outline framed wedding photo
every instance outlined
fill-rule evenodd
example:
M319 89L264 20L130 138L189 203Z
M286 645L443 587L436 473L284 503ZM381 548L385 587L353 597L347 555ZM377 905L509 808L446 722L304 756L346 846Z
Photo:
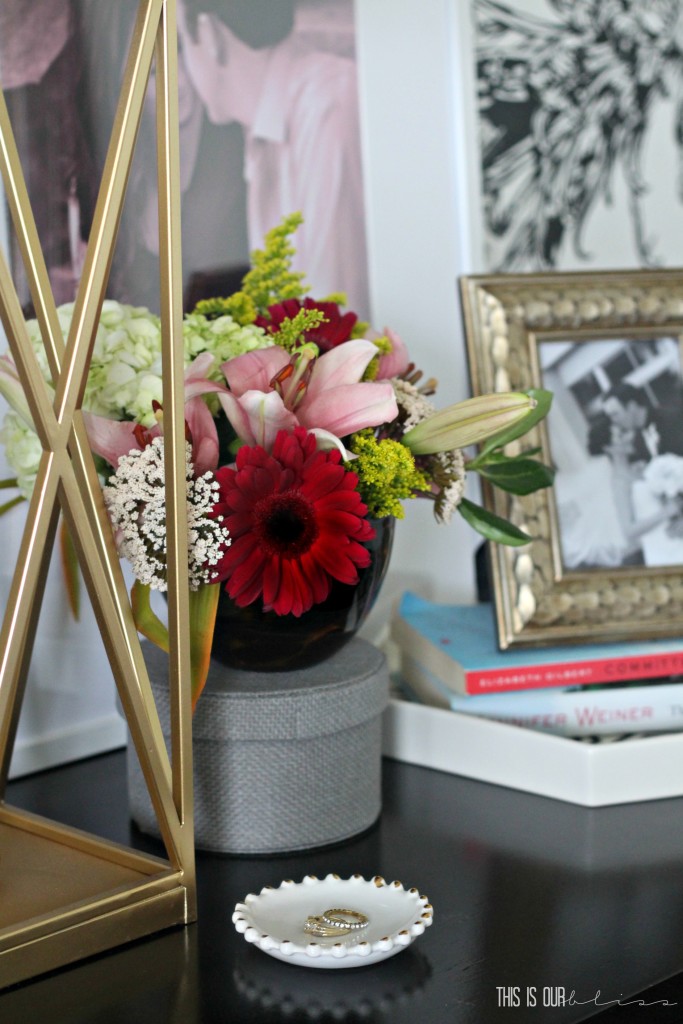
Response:
M509 495L482 482L484 506L525 530L532 540L520 548L490 545L491 582L501 647L616 641L627 638L651 639L683 635L683 269L527 274L472 275L461 278L461 295L473 394L542 387L554 393L550 415L519 443L540 449L538 457L555 469L554 486L526 496Z

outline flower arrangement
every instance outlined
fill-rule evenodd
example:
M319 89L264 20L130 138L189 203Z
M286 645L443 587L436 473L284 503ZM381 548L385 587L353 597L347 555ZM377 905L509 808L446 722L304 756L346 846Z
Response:
M400 337L390 329L379 335L345 308L343 295L311 299L302 274L292 271L293 235L302 218L294 213L271 231L235 295L200 302L184 319L190 610L194 706L206 679L219 592L223 588L240 608L260 602L263 610L297 618L326 599L335 580L354 585L371 558L367 545L374 535L373 519L403 516L403 502L419 497L433 502L436 519L446 524L456 512L487 539L518 546L530 538L510 523L475 504L464 495L466 473L473 471L511 493L525 494L552 483L552 471L528 453L510 456L503 448L524 434L547 413L551 397L546 391L495 394L469 399L438 411L432 403L435 381L423 382ZM163 424L160 321L151 312L105 301L83 403L88 436L102 477L103 493L121 556L130 562L135 577L131 604L141 634L168 650L168 631L150 607L150 590L166 590ZM3 510L30 494L41 452L11 356L0 357L0 390L11 403L0 436L17 477L3 486L17 485L20 493ZM48 384L49 373L37 324L32 320L28 329ZM61 327L67 332L73 307L59 309ZM465 451L477 443L481 448L474 457Z

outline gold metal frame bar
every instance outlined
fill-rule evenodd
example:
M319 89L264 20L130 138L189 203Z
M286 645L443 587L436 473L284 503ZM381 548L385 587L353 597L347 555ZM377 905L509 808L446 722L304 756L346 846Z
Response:
M16 897L9 910L0 907L0 985L5 985L158 928L193 920L196 912L192 803L191 719L187 555L177 81L175 0L141 0L68 337L65 345L5 103L0 91L0 169L53 379L54 397L42 377L7 264L0 253L0 314L43 452L0 636L0 797L4 796L7 776L60 508L67 521L171 863L160 870L158 859L139 856L139 877L130 878L130 854L59 826L41 825L0 803L0 848L17 857ZM110 268L153 57L157 66L157 134L160 230L162 351L167 501L172 742L169 760L80 409ZM21 861L32 865L56 845L76 872L101 881L103 892L88 891L75 901L71 887L65 886L65 906L54 905L55 893L39 894L44 913L23 922L17 912L23 891L32 907L35 879L21 878Z

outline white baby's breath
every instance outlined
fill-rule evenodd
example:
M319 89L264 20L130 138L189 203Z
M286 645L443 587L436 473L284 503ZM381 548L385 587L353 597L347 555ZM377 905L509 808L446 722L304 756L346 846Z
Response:
M116 531L119 554L130 562L136 579L156 590L167 591L166 554L166 498L164 480L164 446L162 437L158 437L142 450L135 450L119 459L118 468L103 491L110 519ZM231 542L228 531L221 519L212 517L211 512L218 498L219 486L211 471L194 480L191 459L191 446L186 444L186 461L188 540L188 577L191 590L217 579L216 567L225 549Z

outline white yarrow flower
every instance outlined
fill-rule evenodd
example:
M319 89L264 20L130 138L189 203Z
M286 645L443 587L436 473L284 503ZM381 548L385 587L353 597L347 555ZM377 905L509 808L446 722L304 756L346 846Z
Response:
M405 418L402 422L402 432L406 433L436 411L435 405L424 396L414 384L398 377L391 380L398 406Z
M449 481L441 490L436 500L435 509L435 517L440 524L449 524L464 495L466 473L463 453L458 448L450 452L439 452L435 457L444 469Z

